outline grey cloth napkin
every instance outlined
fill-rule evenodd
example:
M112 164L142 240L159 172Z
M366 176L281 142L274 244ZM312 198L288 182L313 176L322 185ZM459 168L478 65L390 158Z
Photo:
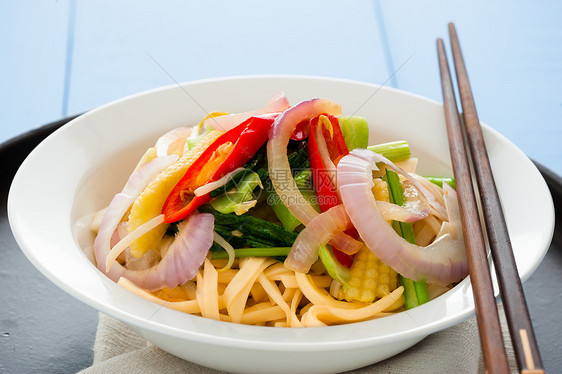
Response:
M369 366L348 372L348 374L404 373L452 373L463 374L484 373L483 363L476 321L474 317L462 323L429 336L416 345L396 356ZM218 374L223 372L204 367L178 358L149 343L130 329L126 324L100 313L94 349L94 358L92 366L80 372L80 374L130 373L142 374L159 373ZM518 372L504 314L503 307L498 305L506 348L512 372Z

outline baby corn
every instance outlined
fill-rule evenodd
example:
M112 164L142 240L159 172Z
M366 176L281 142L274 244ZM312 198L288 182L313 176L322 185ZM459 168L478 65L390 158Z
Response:
M384 297L397 288L398 277L396 272L381 261L365 246L356 254L351 270L351 278L348 283L349 285L345 290L340 288L340 298L350 301L355 301L371 303L376 299Z

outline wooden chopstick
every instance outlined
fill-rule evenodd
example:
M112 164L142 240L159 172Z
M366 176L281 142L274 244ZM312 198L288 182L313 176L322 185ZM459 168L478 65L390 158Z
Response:
M450 23L449 28L452 50L458 85L463 112L464 124L478 186L490 247L511 337L520 373L545 373L542 364L520 278L518 273L505 219L496 187L472 93L460 46L454 24Z
M459 200L459 206L463 224L463 229L471 282L473 290L478 326L485 366L489 373L509 373L509 366L501 332L501 327L494 294L491 276L487 259L485 239L479 217L478 208L471 178L471 173L463 136L460 118L457 107L453 86L442 39L437 39L437 45L445 113L450 152Z

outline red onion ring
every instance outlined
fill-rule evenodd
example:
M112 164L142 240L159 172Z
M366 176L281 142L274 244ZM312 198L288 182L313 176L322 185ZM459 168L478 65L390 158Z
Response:
M336 189L336 167L334 163L330 157L329 151L323 133L323 129L326 120L331 127L331 124L328 118L320 115L319 123L316 129L315 137L319 154L323 164L326 171L326 176L328 177L331 184ZM330 128L330 132L332 131Z
M226 115L217 117L208 118L202 123L205 128L209 127L226 132L240 124L247 119L251 117L265 114L283 112L290 107L288 100L282 92L273 97L269 103L260 109L239 113Z
M299 122L309 120L321 114L341 115L341 105L325 99L311 99L300 103L290 108L277 117L272 126L267 147L267 152L269 173L272 184L276 192L292 214L301 222L306 225L318 214L308 202L306 198L301 194L292 176L287 156L287 147L289 140Z
M272 126L267 147L269 174L273 187L281 200L292 214L301 222L306 225L319 214L301 193L292 177L287 155L287 146L290 138L298 124L305 120L309 120L323 114L327 114L337 116L341 115L341 106L329 100L316 98L302 102L288 109L276 118ZM336 245L339 250L351 253L356 252L360 243L345 233L338 233L332 239L332 244Z
M405 207L400 206L384 201L377 201L377 206L381 214L386 221L392 221L390 220L413 223L428 217L429 213L429 209L419 206L422 204L409 204Z
M178 234L160 263L149 269L136 271L127 269L117 262L113 263L109 271L105 273L105 260L111 249L111 240L119 223L129 207L154 177L176 160L177 156L168 156L154 159L140 168L131 175L123 190L114 197L104 215L94 243L94 251L97 267L111 279L116 282L123 276L141 287L150 291L167 287L172 288L193 278L203 261L213 241L214 217L210 214L197 214L192 216L180 225Z
M343 203L351 220L364 242L374 254L386 264L408 278L444 285L461 280L468 274L468 269L456 192L452 188L445 184L444 188L446 207L448 214L449 222L444 222L436 240L428 246L420 247L409 243L395 232L380 213L375 199L371 191L373 186L372 172L377 169L376 163L381 160L376 154L365 149L355 149L348 155L342 158L337 167L338 186Z
M336 234L341 233L349 227L351 222L343 205L340 204L327 210L313 218L303 230L298 235L284 263L285 267L298 272L307 273L318 258L318 249L323 245L329 242ZM359 247L357 250L363 245L357 241Z
M417 180L414 176L397 166L392 162L383 156L374 152L370 152L372 153L371 158L377 163L384 163L388 167L397 173L402 175L411 182L418 191L421 192L421 197L426 200L431 206L435 215L442 220L446 220L447 214L446 209L439 203L434 195Z

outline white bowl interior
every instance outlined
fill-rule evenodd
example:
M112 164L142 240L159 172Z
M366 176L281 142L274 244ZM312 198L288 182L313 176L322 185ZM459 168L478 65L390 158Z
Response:
M100 273L79 249L92 239L75 225L81 218L107 205L115 193L120 190L140 156L160 134L175 127L196 124L209 111L237 112L261 107L277 92L284 92L292 104L314 97L324 97L342 104L344 115L354 114L366 117L371 125L370 144L403 139L409 142L414 155L420 159L418 171L423 175L452 175L442 105L427 99L397 90L357 82L311 77L259 76L209 80L166 87L120 100L87 113L58 130L35 149L22 165L13 182L8 202L9 218L16 239L31 262L53 282L75 297L107 314L124 321L155 344L179 356L214 368L244 372L256 371L255 360L283 363L283 371L289 369L299 372L332 372L352 369L384 359L409 347L429 334L462 321L475 313L470 284L467 278L449 292L421 307L384 319L327 328L295 329L274 329L217 322L163 308L126 291ZM484 125L484 132L507 222L520 275L524 280L536 269L548 248L554 228L554 210L548 189L539 172L525 155L501 135ZM286 352L303 355L302 359L286 360ZM243 362L249 356L255 361L250 365Z

